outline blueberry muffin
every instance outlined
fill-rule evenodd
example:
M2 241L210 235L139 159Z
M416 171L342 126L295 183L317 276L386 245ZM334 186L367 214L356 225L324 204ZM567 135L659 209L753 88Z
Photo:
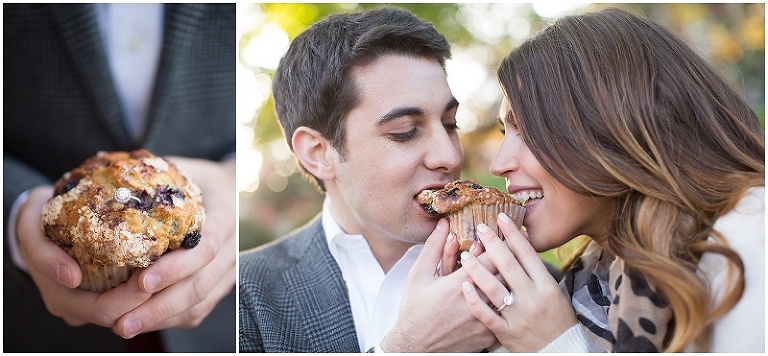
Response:
M43 207L42 227L45 234L79 263L83 274L83 280L79 288L99 292L115 287L129 278L134 269L146 267L167 251L181 247L189 249L195 247L201 239L200 231L205 218L200 189L172 164L142 149L131 152L99 152L71 171L66 173L55 183L53 196Z
M473 243L478 240L476 233L476 226L483 222L500 236L502 236L497 224L497 217L502 212L506 213L519 228L522 224L526 209L518 201L511 196L493 187L484 187L474 180L459 180L448 183L442 189L432 189L424 190L417 196L417 200L427 212L433 215L446 215L450 224L450 229L458 239L462 251L469 250Z

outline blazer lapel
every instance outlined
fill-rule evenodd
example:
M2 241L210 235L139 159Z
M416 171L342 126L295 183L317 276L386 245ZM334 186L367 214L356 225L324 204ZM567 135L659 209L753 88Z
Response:
M174 89L183 88L183 85L175 85L177 81L184 80L183 74L186 58L190 58L190 51L197 32L200 31L201 21L204 17L206 4L165 4L163 44L155 81L153 94L148 115L148 126L145 132L143 143L151 140L153 135L162 134L153 129L169 119L170 103L174 101L168 99L174 96Z
M124 120L122 110L109 67L107 56L93 5L89 4L56 4L50 7L52 20L60 30L62 43L69 52L85 88L93 99L93 105L97 117L117 144L123 149L129 149L133 146L124 124Z
M287 270L284 276L288 290L295 291L294 302L297 308L297 315L306 325L306 331L312 344L310 350L324 352L360 352L346 286L343 280L340 269L330 253L320 223L315 223L319 230L312 236L307 238L312 240L300 261L294 268Z

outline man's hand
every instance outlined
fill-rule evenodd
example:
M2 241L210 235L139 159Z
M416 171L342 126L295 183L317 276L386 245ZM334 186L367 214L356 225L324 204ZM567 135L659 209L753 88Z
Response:
M165 157L168 161L173 163L201 188L203 196L203 202L207 216L201 231L202 238L198 246L189 250L178 249L167 253L150 266L140 271L134 283L143 291L154 293L149 300L120 318L112 330L119 335L128 338L144 332L174 327L185 327L190 328L198 326L222 298L232 290L236 276L235 270L237 253L236 240L236 205L235 160L221 163L199 159L176 157Z
M76 288L83 278L78 265L68 254L45 237L40 226L42 207L52 195L52 186L39 187L30 191L27 201L20 207L17 225L17 234L23 258L49 312L65 320L69 325L78 326L91 323L110 328L121 337L130 338L140 333L174 327L197 327L219 301L230 292L235 283L236 239L236 209L235 162L220 163L205 160L174 157L168 158L190 177L201 189L207 217L201 232L202 238L198 246L190 250L177 250L168 252L150 266L137 271L126 283L102 293L89 292Z
M448 220L442 219L428 239L419 257L410 272L396 325L381 343L381 348L386 352L477 352L492 345L496 340L492 332L473 316L462 294L461 283L469 280L467 275L460 269L453 273L445 276L438 275L438 264L447 258L443 254L458 248L445 246L448 233Z
M27 201L21 205L17 219L17 234L20 250L30 275L37 286L47 309L53 315L61 318L70 325L78 326L90 323L111 328L120 317L148 300L151 294L138 289L137 276L133 276L128 282L103 293L90 292L75 288L80 284L82 276L79 266L73 258L44 235L41 227L42 207L53 194L53 188L49 186L42 186L30 190Z

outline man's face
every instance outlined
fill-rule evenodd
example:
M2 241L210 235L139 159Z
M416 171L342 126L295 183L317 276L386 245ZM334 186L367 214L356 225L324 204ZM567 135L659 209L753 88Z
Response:
M440 187L452 180L458 179L461 170L462 152L456 128L456 111L458 104L449 89L443 69L436 60L396 55L386 55L367 65L357 68L353 74L359 89L360 103L348 113L345 123L344 158L334 151L335 179L326 183L334 215L347 234L363 234L371 244L393 240L418 243L424 242L436 225L437 219L426 214L414 198L422 189Z

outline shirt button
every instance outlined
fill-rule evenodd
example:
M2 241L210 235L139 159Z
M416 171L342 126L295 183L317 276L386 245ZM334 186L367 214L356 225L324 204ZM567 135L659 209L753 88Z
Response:
M139 49L141 42L139 38L134 36L130 38L128 46L131 51L135 51Z

